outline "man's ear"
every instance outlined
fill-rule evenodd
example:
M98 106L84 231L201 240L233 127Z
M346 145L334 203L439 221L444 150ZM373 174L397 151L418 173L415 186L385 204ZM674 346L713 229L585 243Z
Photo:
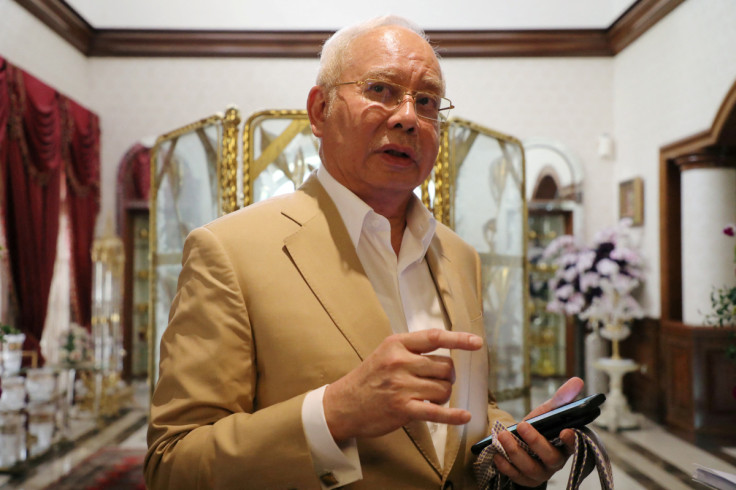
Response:
M307 110L310 121L311 128L314 135L319 138L322 137L327 108L327 104L325 88L321 86L313 86L309 93L307 103Z

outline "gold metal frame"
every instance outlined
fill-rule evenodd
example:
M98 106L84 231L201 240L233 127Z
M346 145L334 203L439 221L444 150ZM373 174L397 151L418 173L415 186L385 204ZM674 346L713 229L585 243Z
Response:
M158 156L162 145L169 141L174 141L168 153L173 155L176 142L181 136L212 126L222 125L221 140L216 151L217 172L216 179L219 184L218 197L218 205L221 215L238 209L237 194L237 128L240 122L240 114L237 108L229 106L224 115L216 114L171 131L158 137L151 151L151 187L149 209L149 306L148 311L149 323L147 332L148 348L150 393L152 397L155 386L154 376L156 372L155 357L156 324L155 319L157 296L157 277L156 270L159 263L157 251L157 218L156 213L159 188L162 180L157 167Z
M234 107L229 107L226 111L224 118L222 120L223 127L220 164L218 168L221 191L220 201L221 205L221 213L227 214L238 209L237 190L237 164L238 148L237 133L241 118L238 109Z
M635 177L635 178L619 183L619 219L630 218L634 227L643 225L644 217L644 185L642 177Z

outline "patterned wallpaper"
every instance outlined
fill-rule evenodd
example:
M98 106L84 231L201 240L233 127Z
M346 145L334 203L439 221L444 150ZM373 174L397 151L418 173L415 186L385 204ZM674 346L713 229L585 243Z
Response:
M659 317L658 182L658 147L708 128L736 75L736 28L736 3L732 0L696 0L684 3L615 58L448 59L443 61L449 96L458 107L452 114L523 139L538 137L556 140L573 150L584 165L584 237L589 240L597 230L618 220L618 182L637 176L645 178L645 226L636 230L649 260L651 276L644 289L644 303L648 316ZM0 2L0 54L98 112L102 122L103 198L101 220L113 211L115 177L119 160L130 146L141 139L153 137L236 104L244 116L263 109L303 108L317 69L317 60L84 58L15 4L4 0ZM598 137L604 133L611 134L615 143L615 158L603 159L597 155Z

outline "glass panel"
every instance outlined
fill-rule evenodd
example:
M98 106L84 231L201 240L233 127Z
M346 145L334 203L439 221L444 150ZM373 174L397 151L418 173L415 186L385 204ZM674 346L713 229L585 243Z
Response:
M218 166L222 135L221 116L214 116L172 132L159 138L152 152L152 207L151 226L153 231L151 241L152 258L151 299L152 303L150 340L152 348L150 358L151 388L155 386L158 374L159 353L161 337L167 325L170 306L176 292L177 281L180 272L184 241L190 231L211 221L219 216L220 190L218 175Z
M268 111L254 114L246 123L244 129L244 181L252 185L243 184L246 204L263 200L270 197L291 192L304 182L313 170L321 164L319 156L319 141L312 133L306 111Z
M528 319L525 306L527 302L526 249L526 207L524 195L524 156L520 141L460 119L452 119L447 129L448 167L449 180L452 184L449 195L450 205L449 215L450 223L457 233L477 249L481 257L485 326L491 352L491 367L489 386L500 401L516 399L522 401L524 406L504 408L521 415L529 409Z

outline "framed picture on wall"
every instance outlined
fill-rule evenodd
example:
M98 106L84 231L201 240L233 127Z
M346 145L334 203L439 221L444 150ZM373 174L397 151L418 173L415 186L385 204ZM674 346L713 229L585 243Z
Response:
M632 226L639 226L643 225L644 216L643 212L644 202L643 178L638 177L619 183L619 219L632 218Z

